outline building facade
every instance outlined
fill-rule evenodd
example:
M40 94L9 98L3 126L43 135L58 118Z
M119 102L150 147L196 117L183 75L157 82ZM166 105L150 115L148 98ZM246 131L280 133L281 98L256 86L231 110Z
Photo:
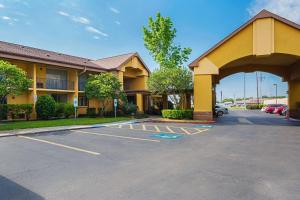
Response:
M56 101L62 103L73 103L74 99L78 99L78 114L86 114L88 107L98 109L101 103L95 99L87 99L85 95L84 87L89 75L93 74L106 73L110 72L114 74L118 77L127 96L129 101L137 105L138 111L142 113L148 109L150 94L147 87L147 82L150 72L138 53L131 53L97 60L93 60L54 52L25 46L4 42L0 42L0 59L7 61L26 71L29 78L33 80L32 86L24 94L17 96L7 96L6 104L35 104L38 97L47 94L52 96ZM31 118L36 118L36 115L33 111ZM112 109L112 106L105 106L109 109ZM110 101L107 103L112 105Z

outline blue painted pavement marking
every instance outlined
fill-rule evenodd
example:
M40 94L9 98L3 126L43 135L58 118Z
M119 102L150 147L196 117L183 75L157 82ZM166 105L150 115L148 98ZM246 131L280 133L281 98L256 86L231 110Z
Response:
M173 134L165 133L161 133L159 134L155 134L151 135L151 137L165 139L178 139L184 136L181 134Z
M215 126L211 125L201 124L200 125L196 125L193 127L200 128L212 128Z

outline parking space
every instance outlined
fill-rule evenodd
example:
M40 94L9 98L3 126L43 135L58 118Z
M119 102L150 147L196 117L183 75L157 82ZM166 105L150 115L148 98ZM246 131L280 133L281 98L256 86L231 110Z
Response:
M237 111L218 119L218 123L214 125L163 123L147 123L125 124L96 128L35 134L18 137L8 137L0 139L0 185L0 196L4 199L102 199L110 200L121 199L207 199L256 199L297 199L299 194L298 190L300 181L299 171L300 141L299 127L285 123L275 125L271 122L284 120L271 115L262 123L260 119L266 115L255 112L241 112ZM152 136L163 133L171 135L181 134L178 139L167 139ZM251 122L240 120L244 118Z
M38 143L50 149L54 148L61 151L71 151L75 153L84 154L92 156L100 156L104 154L109 155L112 149L116 146L122 146L128 150L140 148L142 146L143 148L148 145L154 148L156 143L163 143L169 145L172 143L178 143L174 140L185 140L198 134L206 132L210 129L191 124L183 126L182 124L167 124L169 125L150 123L137 123L135 124L115 124L104 127L77 130L53 132L40 134L35 134L20 136L16 137L20 140L25 140L32 145L36 145ZM165 134L185 136L184 138L180 137L169 137L169 141L165 135L162 137L157 137L157 134Z
M182 124L174 124L168 125L170 124L164 125L166 124L145 123L137 123L135 124L115 125L109 126L110 128L127 129L141 131L153 133L155 132L158 133L172 133L177 134L194 135L202 133L209 130L206 126L201 127L196 125L192 125L192 124L188 126L188 125L183 126Z

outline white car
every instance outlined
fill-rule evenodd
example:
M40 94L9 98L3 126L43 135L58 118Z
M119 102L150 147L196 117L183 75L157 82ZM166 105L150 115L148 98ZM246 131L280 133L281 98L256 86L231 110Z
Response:
M229 112L228 113L228 108L218 105L216 105L215 108L215 115L218 117L225 115L223 114L228 114Z

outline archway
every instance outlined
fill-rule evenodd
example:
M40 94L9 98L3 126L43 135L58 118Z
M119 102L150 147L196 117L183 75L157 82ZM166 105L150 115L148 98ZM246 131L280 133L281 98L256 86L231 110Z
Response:
M300 25L294 23L267 11L264 10L257 15L212 48L202 55L189 65L194 72L194 119L202 119L211 120L213 117L212 109L214 104L215 94L214 90L215 86L222 78L235 73L242 72L265 71L283 77L283 80L288 82L289 109L297 109L297 102L300 102Z

